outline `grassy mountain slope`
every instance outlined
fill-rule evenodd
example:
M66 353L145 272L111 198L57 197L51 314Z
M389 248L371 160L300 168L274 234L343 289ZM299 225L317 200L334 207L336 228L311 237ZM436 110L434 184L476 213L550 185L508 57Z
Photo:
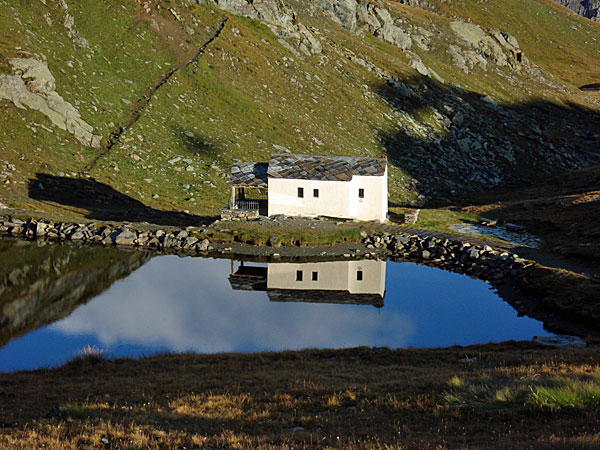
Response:
M429 1L430 11L389 1L385 4L401 28L424 38L422 46L414 43L407 53L362 29L352 34L328 18L311 2L289 1L300 22L312 30L323 46L322 53L308 56L294 50L294 43L284 42L263 23L207 6L180 0L149 2L145 8L129 0L69 3L67 11L55 2L0 1L0 73L12 74L11 57L32 57L45 60L56 81L56 89L104 139L100 150L82 146L67 132L52 126L43 114L0 100L1 201L9 206L86 216L90 209L66 194L50 201L34 193L40 192L38 173L45 174L44 183L68 184L67 177L93 177L99 189L107 186L157 210L188 210L193 214L215 214L228 198L226 179L232 159L266 160L270 153L285 149L301 153L388 155L390 162L390 200L395 203L418 202L506 184L519 184L593 163L598 144L588 137L596 132L599 103L576 88L600 80L600 27L547 0L521 2ZM476 67L467 73L456 66L447 50L450 45L466 46L450 25L458 16L487 28L500 28L515 36L532 67L516 70L489 63L487 70ZM415 53L444 80L422 76L408 64ZM89 42L89 48L81 47L64 25L65 14L73 15L75 31ZM406 85L413 93L408 99L390 77ZM465 122L455 126L450 122L460 112Z

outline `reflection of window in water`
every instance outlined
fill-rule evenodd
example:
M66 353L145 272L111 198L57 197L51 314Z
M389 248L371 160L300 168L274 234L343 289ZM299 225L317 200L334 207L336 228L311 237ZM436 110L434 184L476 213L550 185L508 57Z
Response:
M361 261L337 261L294 263L268 263L267 267L247 264L240 262L237 271L232 264L232 273L229 278L232 288L238 290L259 290L266 291L271 301L284 302L284 301L326 303L367 304L382 308L385 294L385 283L386 265L385 261L363 260ZM307 273L306 279L303 272Z

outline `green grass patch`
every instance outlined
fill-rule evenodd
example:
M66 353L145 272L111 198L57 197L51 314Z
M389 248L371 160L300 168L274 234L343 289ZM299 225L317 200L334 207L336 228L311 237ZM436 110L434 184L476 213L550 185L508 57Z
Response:
M600 376L595 376L590 380L584 381L559 379L556 386L539 386L534 389L529 396L530 403L538 407L543 408L558 409L566 407L584 407L590 404L600 404Z
M67 404L59 406L59 411L60 417L65 419L82 420L88 419L93 417L96 415L96 411L92 408L80 405L68 403Z
M296 224L280 226L257 221L248 222L223 222L208 229L207 236L211 241L226 242L238 242L255 245L267 245L276 247L283 246L294 246L331 245L345 243L359 243L362 238L360 234L363 229L368 228L367 224L351 223L337 226L335 222L313 222L308 221L300 227Z
M451 231L450 226L464 223L477 221L477 215L461 211L455 211L448 209L421 209L416 227L446 232ZM389 218L392 223L404 223L404 212L413 208L389 208Z
M557 410L565 408L581 408L591 405L600 405L600 374L595 374L590 376L580 377L536 377L521 379L483 378L472 380L464 380L455 376L448 381L448 389L443 395L443 401L447 407L457 409L471 409L479 411L490 412L506 409L519 408L530 409Z

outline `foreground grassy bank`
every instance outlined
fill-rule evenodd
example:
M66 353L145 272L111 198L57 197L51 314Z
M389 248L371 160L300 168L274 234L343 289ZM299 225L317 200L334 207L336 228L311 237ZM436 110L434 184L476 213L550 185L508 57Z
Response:
M600 443L600 368L598 364L600 349L597 342L584 349L549 350L528 342L481 345L463 348L391 350L375 348L271 353L251 355L173 355L111 361L91 353L56 369L0 375L0 447L5 448L289 448L307 447L374 448L596 448Z

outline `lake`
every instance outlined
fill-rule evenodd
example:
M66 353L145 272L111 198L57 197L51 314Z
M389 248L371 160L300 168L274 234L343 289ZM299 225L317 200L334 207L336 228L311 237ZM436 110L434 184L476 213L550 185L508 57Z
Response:
M398 348L417 347L441 347L513 340L530 340L535 336L551 336L540 321L521 316L485 282L462 275L408 262L362 261L342 261L287 263L258 263L194 257L154 256L150 253L93 247L81 248L71 245L39 245L17 240L0 240L0 371L53 367L71 359L87 346L102 348L111 357L151 355L161 352L252 352L312 348L341 348L363 346Z

